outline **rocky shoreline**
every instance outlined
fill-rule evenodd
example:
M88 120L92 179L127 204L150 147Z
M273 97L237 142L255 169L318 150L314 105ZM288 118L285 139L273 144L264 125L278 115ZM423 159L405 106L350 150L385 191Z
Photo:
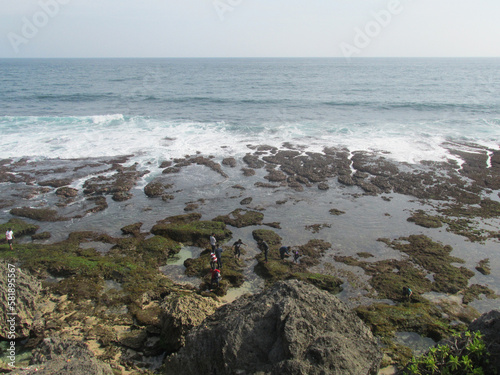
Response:
M301 146L284 144L282 148L248 145L248 153L242 158L195 155L160 162L156 165L142 166L133 162L133 156L79 160L1 160L0 165L0 204L4 211L3 232L11 226L16 236L15 251L10 251L7 244L0 245L1 264L15 264L21 279L17 292L23 298L16 326L18 350L33 352L32 366L19 374L55 370L48 362L74 373L118 374L143 373L195 373L210 371L217 373L335 373L332 363L342 363L344 373L375 373L382 366L407 364L413 352L395 339L396 332L414 332L438 342L468 327L480 314L469 304L479 298L497 299L499 286L471 282L478 275L488 275L497 270L498 259L482 258L472 266L453 254L453 247L433 239L431 234L443 230L476 245L499 242L498 226L500 215L500 152L471 145L449 145L450 153L464 160L461 165L452 160L440 163L425 162L417 166L393 162L380 153L354 152L344 149L327 148L321 153L313 153ZM289 244L278 218L287 214L297 194L325 194L336 190L354 200L367 196L380 197L390 202L396 194L417 200L424 209L412 210L405 219L415 227L414 233L389 238L380 236L373 246L382 247L393 255L383 260L364 250L344 255L320 235L347 211L320 202L332 220L302 224L303 242L293 244L301 256L298 263L279 260L278 247ZM194 284L178 283L158 270L187 245L201 249L200 256L184 261L186 275L194 277ZM213 232L224 248L222 285L214 292L209 291L208 237ZM264 290L254 296L242 296L230 305L223 302L228 291L240 289L250 271L263 280ZM85 223L102 215L114 215L121 210L139 210L139 220L122 217L118 228L85 229ZM230 245L242 234L248 244L241 260L233 258ZM358 290L363 302L333 301L345 288ZM353 341L342 360L331 349L340 342ZM415 294L410 302L401 299L401 288L409 283ZM264 239L270 246L268 263L256 244ZM270 328L266 324L274 326L277 334L262 344L259 339ZM261 196L267 196L277 214L271 215ZM428 298L432 293L450 297L436 302ZM222 212L208 208L223 199ZM0 325L6 327L6 310L1 311ZM201 170L203 178L197 181L191 171ZM371 357L365 364L355 349ZM200 363L189 360L203 350ZM84 358L88 368L71 358ZM127 208L135 200L144 204ZM327 303L321 313L318 302ZM371 347L361 350L360 345L370 343ZM337 312L350 317L329 316ZM209 342L215 333L219 341Z

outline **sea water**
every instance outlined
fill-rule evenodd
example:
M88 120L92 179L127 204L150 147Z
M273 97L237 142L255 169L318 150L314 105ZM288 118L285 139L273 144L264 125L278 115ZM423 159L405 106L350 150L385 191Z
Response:
M396 160L416 163L422 160L444 160L452 157L443 145L444 141L476 143L497 150L500 131L500 59L317 59L2 59L0 65L0 158L78 158L100 156L131 155L142 164L198 152L222 156L239 156L248 152L246 144L265 144L280 146L285 142L304 145L312 151L321 151L324 146L346 146L350 151L365 150L383 151Z

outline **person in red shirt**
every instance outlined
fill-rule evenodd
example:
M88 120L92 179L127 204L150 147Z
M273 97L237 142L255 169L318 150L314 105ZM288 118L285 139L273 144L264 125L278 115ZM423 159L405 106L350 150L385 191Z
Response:
M211 270L211 289L214 289L214 283L218 289L219 286L219 284L221 277L220 270L216 268Z

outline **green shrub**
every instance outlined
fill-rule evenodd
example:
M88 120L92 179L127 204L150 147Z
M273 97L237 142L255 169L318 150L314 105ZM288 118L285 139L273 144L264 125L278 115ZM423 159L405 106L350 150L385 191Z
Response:
M446 344L437 346L432 348L426 353L418 357L413 357L411 361L403 371L403 375L417 375L440 374L446 375L461 374L481 375L492 374L497 374L496 369L491 366L489 362L489 353L486 348L481 332L473 332L467 331L463 333L454 335L452 339Z

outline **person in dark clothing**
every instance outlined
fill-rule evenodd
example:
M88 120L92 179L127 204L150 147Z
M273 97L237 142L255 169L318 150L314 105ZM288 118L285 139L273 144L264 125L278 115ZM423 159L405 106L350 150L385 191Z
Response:
M405 286L403 288L403 296L406 301L406 298L409 302L411 299L411 297L413 293L411 289L409 287Z
M222 254L223 250L220 246L215 249L215 254L217 257L217 264L218 268L222 268Z
M299 260L300 255L298 250L297 249L294 253L294 258L293 256L294 260L293 259L294 263L298 263L298 258Z
M263 240L260 244L260 247L264 253L265 259L266 264L268 261L268 254L269 248L268 244L264 241Z
M290 255L289 253L290 247L285 246L281 246L279 250L281 260L284 260L285 258L285 256L289 256Z
M236 256L239 260L241 253L241 245L243 245L244 244L241 239L238 239L233 245L234 251L234 255L236 259Z

